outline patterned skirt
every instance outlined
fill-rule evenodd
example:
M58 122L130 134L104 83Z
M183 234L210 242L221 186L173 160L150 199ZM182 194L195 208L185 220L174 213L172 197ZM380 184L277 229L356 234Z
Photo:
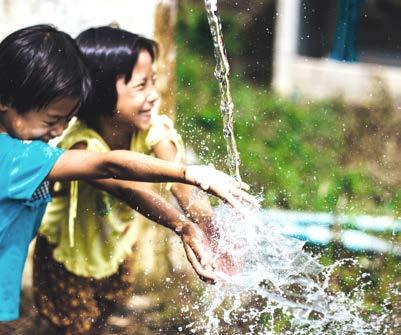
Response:
M133 266L133 259L128 256L120 266L118 272L109 277L99 279L77 276L66 269L64 265L54 260L52 256L54 247L49 243L45 237L38 235L34 255L34 278L33 282L35 303L37 307L39 314L49 320L51 324L57 328L61 328L65 334L88 334L92 332L96 333L96 329L104 325L106 319L116 306L124 306L134 293L133 276L132 272Z

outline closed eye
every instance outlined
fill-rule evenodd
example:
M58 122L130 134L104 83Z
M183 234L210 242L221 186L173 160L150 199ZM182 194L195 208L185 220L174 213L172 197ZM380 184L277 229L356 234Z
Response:
M142 88L146 86L146 81L143 81L139 83L132 87L135 88Z
M58 121L59 120L55 120L53 121L44 121L44 123L48 126L54 126Z

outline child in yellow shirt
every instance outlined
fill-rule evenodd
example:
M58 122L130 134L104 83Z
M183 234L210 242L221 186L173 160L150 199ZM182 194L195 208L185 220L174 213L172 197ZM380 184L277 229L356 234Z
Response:
M152 248L151 242L144 238L144 229L132 208L146 215L151 214L151 219L162 224L170 220L176 221L185 217L144 185L107 179L55 185L56 196L52 205L48 208L36 247L34 275L35 297L39 312L56 326L64 328L67 334L82 334L96 328L96 323L102 323L115 302L123 303L133 295L132 265L131 251L133 246L148 244ZM156 115L154 109L159 96L155 86L155 74L153 65L157 47L153 41L117 28L102 27L86 30L78 36L77 41L91 75L93 86L93 93L90 104L78 114L78 120L69 130L60 143L62 149L83 149L99 152L107 152L111 150L130 150L182 164L183 150L181 140L168 117ZM192 187L181 184L171 184L171 190L187 215L210 231L213 214L209 203L191 202ZM158 198L158 209L144 206L148 197Z
M91 88L91 82L77 46L70 36L48 25L39 25L21 29L7 36L0 44L0 232L0 322L18 319L22 271L27 253L28 245L37 232L47 205L52 200L49 191L49 182L77 180L95 180L99 178L107 183L118 179L161 182L165 181L182 182L201 186L235 204L234 194L239 195L239 188L232 184L227 187L216 178L208 186L207 168L189 167L170 163L126 150L103 152L93 152L86 150L65 150L50 146L47 142L51 139L60 135L70 120L84 105ZM181 235L189 260L199 274L204 277L214 277L204 266L208 262L208 254L202 246L204 241L200 229L186 220L171 220L165 223ZM150 207L160 208L158 202L148 202Z

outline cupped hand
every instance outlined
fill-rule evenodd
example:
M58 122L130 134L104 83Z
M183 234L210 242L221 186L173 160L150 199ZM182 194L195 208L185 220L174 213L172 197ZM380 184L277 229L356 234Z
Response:
M191 222L186 222L179 231L177 231L180 235L183 243L186 254L188 259L195 271L202 280L208 283L215 283L215 276L214 271L215 265L212 256L212 252L209 245L207 240L202 230L196 224Z

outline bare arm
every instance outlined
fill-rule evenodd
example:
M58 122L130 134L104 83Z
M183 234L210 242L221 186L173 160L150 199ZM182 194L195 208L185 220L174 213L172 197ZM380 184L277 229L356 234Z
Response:
M175 164L145 155L123 150L117 150L104 153L100 153L83 150L67 150L59 158L48 175L47 179L51 181L64 180L74 180L105 179L109 178L153 182L179 182L197 186L229 203L240 210L242 206L236 197L250 201L254 200L250 195L240 189L243 188L250 188L245 184L236 182L234 179L219 171L203 166L194 166L186 167L179 164Z
M48 180L52 181L61 180L73 180L75 179L82 180L104 178L115 178L129 180L161 182L169 181L188 182L185 177L186 168L182 165L174 164L148 156L124 150L117 150L104 153L93 152L85 150L66 150L57 161L48 176Z
M175 231L181 238L189 261L200 278L206 281L213 281L213 275L208 269L210 258L207 242L202 232L196 225L189 221L171 205L168 203L159 195L146 188L140 183L124 180L112 179L89 179L88 183L111 194L126 203L131 207L150 219L162 225ZM82 142L76 144L73 149L86 149L86 144ZM81 152L86 150L70 150Z
M156 193L145 188L142 184L130 181L111 179L90 180L89 183L96 187L108 192L117 198L125 202L131 207L140 213L153 221L173 230L181 237L187 257L192 266L200 278L206 281L213 281L215 276L210 272L211 264L211 257L206 238L200 228L195 224L189 221L176 209Z
M231 254L227 252L221 253L218 249L219 231L215 223L213 210L208 200L205 196L192 200L194 190L194 186L178 183L174 183L171 190L183 210L192 220L198 224L209 240L209 244L215 253L215 267L217 264L217 269L228 274L234 273L234 265L235 263ZM174 161L177 154L177 149L173 142L169 140L163 140L155 145L154 150L156 157L169 161Z
M182 226L188 221L181 213L158 194L149 189L141 183L129 181L112 179L98 179L87 181L92 185L97 188L101 189L111 194L124 202L132 208L151 220L173 230L178 233L182 230Z
M214 233L212 226L214 216L212 208L207 198L205 197L199 197L193 200L194 191L196 191L193 186L180 183L173 183L171 190L183 210L191 219L193 221L201 225L202 229L210 235ZM177 149L173 142L169 140L162 140L155 145L153 149L156 157L164 160L173 162L177 154Z

